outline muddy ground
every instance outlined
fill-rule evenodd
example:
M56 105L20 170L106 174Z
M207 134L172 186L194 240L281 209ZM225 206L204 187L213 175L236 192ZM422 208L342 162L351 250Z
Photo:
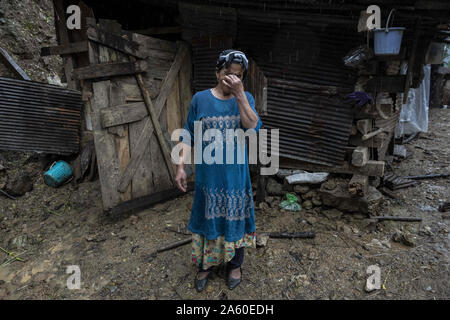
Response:
M2 152L7 169L0 176L12 175L19 170L27 171L33 181L33 190L16 200L10 200L0 195L0 247L16 254L24 261L15 261L0 267L0 299L446 299L450 298L449 275L449 214L437 211L440 198L449 200L449 179L422 180L417 186L397 191L398 199L384 198L382 214L421 217L423 222L392 222L370 223L364 215L335 212L331 214L322 207L296 212L281 211L276 204L276 199L256 210L257 231L314 231L317 238L299 240L269 239L268 246L247 250L243 268L243 283L233 291L227 289L223 276L217 275L211 280L205 292L197 293L193 287L193 280L196 270L190 262L190 246L186 245L170 251L152 255L157 248L168 243L189 237L186 230L193 198L192 193L137 213L125 215L114 221L102 213L99 180L75 185L69 183L55 190L43 183L41 164L25 153ZM405 175L450 172L450 118L448 109L432 109L430 116L430 130L406 145L408 156L405 160L392 164L396 174ZM366 270L369 265L378 265L381 270L381 281L385 289L365 292ZM66 268L71 265L78 265L81 271L81 289L68 290ZM406 235L409 241L395 242L392 238L396 233ZM12 257L0 251L0 264Z

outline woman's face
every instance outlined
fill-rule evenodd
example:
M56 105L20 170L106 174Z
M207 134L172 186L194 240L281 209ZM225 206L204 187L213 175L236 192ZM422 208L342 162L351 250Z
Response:
M242 82L244 69L243 68L240 64L232 63L231 63L230 67L226 69L227 68L223 68L218 72L216 72L216 76L218 81L219 86L221 87L224 94L224 95L228 95L231 94L229 87L224 84L223 81L227 75L233 75L237 76Z

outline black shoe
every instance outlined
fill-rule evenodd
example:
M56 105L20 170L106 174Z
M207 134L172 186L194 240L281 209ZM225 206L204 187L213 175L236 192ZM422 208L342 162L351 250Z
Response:
M209 276L210 278L211 271L210 271L205 278L201 279L202 280L198 279L198 273L195 278L194 285L198 293L204 290L205 289L208 282Z
M238 286L241 283L242 279L242 269L243 268L239 267L241 274L240 278L236 279L231 277L231 271L230 269L228 275L227 280L227 285L230 290L232 290Z

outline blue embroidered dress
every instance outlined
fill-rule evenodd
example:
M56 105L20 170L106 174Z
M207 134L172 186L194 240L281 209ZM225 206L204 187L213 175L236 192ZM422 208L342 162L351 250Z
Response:
M255 222L252 189L249 172L247 155L244 151L245 162L238 163L238 140L234 136L234 144L227 136L226 129L242 129L245 133L248 129L243 128L240 119L240 111L235 97L226 100L218 99L209 89L196 93L192 99L185 127L190 134L191 142L183 138L183 142L193 146L195 121L201 121L201 128L203 137L207 129L218 129L222 132L223 140L218 142L213 137L211 141L202 141L202 156L206 148L211 148L211 142L221 143L223 150L223 164L212 163L207 165L204 158L201 164L195 164L195 172L196 176L194 198L188 229L194 233L193 252L193 261L199 265L202 261L204 266L215 265L230 259L234 256L234 250L227 258L220 254L234 247L245 246L245 240L255 242ZM249 92L245 92L249 104L256 114L254 97ZM234 162L230 165L226 155L227 146L233 152ZM213 247L216 255L214 258L208 257L208 247ZM261 128L262 123L258 115L258 125L253 129L257 132ZM198 246L202 247L204 257L198 257ZM221 152L219 148L210 153L215 157L215 151ZM216 241L215 245L210 241ZM220 247L216 244L221 243Z

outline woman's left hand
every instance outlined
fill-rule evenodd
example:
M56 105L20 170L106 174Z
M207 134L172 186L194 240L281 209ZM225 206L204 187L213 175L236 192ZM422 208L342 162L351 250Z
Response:
M244 88L242 82L239 77L238 77L234 75L227 75L225 76L224 77L223 82L226 86L230 88L231 93L235 96L244 92Z

